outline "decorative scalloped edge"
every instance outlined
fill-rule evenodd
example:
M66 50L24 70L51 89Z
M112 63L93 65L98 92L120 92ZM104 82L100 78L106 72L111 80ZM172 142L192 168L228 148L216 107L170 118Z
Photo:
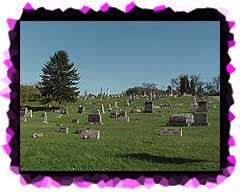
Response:
M172 185L177 184L174 177L165 178L167 177L157 176L152 178L141 176L137 179L121 179L117 177L110 179L107 175L103 174L97 174L91 178L100 180L97 183L98 187L116 187L135 188L143 184L147 188L151 188L155 184L159 183L164 186ZM69 185L72 183L79 187L87 187L91 186L91 182L88 181L89 177L85 175L84 176L70 177L63 177L59 182L55 180L49 176L38 176L32 184L39 188L41 187L48 188L52 186L56 187L60 187L62 185ZM229 165L227 168L223 168L222 173L217 176L217 178L211 178L206 182L206 187L210 188L214 187L222 182L234 172L234 167L236 163L236 159L233 155L229 155L227 158ZM4 83L8 84L14 80L13 75L19 75L14 66L11 59L19 51L10 49L10 50L3 52L6 59L4 63L8 68L8 76L1 79ZM10 142L13 138L15 133L9 126L6 130L6 143L3 147L7 154L10 156L12 150L10 146ZM193 187L195 188L201 185L201 181L195 177L191 179L185 176L183 176L180 183L186 187ZM28 175L21 175L19 172L19 167L14 166L10 166L10 170L16 174L20 174L20 182L22 185L26 185L30 182L26 181L30 178ZM0 92L0 96L11 99L17 96L17 93L12 93L10 88L8 87ZM17 20L8 18L7 21L10 31L14 30ZM125 7L125 13L131 12L136 5L132 2ZM228 64L226 68L227 72L231 75L235 70L234 66L232 64ZM110 7L108 3L104 3L99 9L103 12L107 12ZM153 9L154 12L162 11L166 9L165 5L161 5L154 8ZM87 6L83 6L80 10L82 13L87 14L91 8ZM234 138L233 136L230 136L228 143L229 147L235 146ZM29 2L24 6L23 10L35 10ZM13 112L9 111L7 116L12 120L17 119ZM229 111L228 117L229 121L233 121L235 117L234 114ZM228 47L230 48L235 45L235 40L228 41ZM230 29L235 25L235 22L229 20L228 24ZM10 39L15 39L13 38L10 35ZM13 32L12 36L14 36Z

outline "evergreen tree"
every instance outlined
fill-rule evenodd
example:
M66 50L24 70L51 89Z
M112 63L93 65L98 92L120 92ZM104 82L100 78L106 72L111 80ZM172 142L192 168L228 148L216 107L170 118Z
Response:
M79 83L80 76L79 75L76 68L74 68L74 63L70 63L69 57L68 56L66 52L62 50L58 50L53 56L51 56L49 61L43 66L42 71L41 80L39 83L39 88L41 95L42 103L49 103L53 101L54 101L58 102L60 107L62 107L64 101L65 102L75 102L77 97L79 94L79 89L77 86Z
M180 78L180 92L182 96L183 94L188 92L189 88L188 76L186 75L180 75L179 80Z
M190 84L190 89L192 94L195 95L195 84L193 79L191 79Z

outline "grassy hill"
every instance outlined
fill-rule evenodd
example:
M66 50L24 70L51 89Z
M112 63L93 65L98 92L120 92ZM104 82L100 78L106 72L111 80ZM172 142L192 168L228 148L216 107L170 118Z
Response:
M91 112L90 103L96 102L96 107L100 108L100 99L90 100L79 99L77 103L71 105L68 115L64 115L61 119L56 119L57 113L51 111L47 111L48 121L47 125L42 124L43 119L40 116L43 111L33 111L33 119L28 118L28 122L20 121L20 167L22 171L215 171L219 170L220 164L220 104L218 100L207 98L207 100L211 100L216 105L216 109L209 109L208 116L209 126L203 127L183 127L183 137L171 136L159 136L160 129L165 127L170 115L174 113L188 112L192 99L190 96L176 98L162 98L154 102L155 107L165 103L171 103L172 107L166 108L161 118L158 112L164 108L155 109L154 113L129 113L129 111L135 107L143 109L145 99L140 97L135 103L130 103L129 108L127 105L127 97L106 99L104 97L103 102L106 114L102 114L102 125L94 125L86 124L87 115ZM113 118L109 118L108 105L110 102L114 107L114 101L117 101L120 108L127 111L131 122L121 122ZM80 135L72 133L77 129L87 129L100 129L100 139L80 139ZM60 123L69 128L68 134L54 132ZM35 132L43 133L43 137L35 139L31 138L31 134ZM85 112L82 114L77 113L78 107L81 103L85 108ZM71 123L72 119L79 119L81 123L77 124ZM34 107L41 107L36 103L29 104ZM177 103L182 103L182 106L173 106Z

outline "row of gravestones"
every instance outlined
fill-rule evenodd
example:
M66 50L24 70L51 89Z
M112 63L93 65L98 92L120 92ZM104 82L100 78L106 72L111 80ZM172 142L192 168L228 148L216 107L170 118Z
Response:
M100 130L93 130L85 129L87 130L78 129L73 133L79 134L81 139L91 139L89 138L99 139L100 137ZM61 133L63 133L67 134L69 130L68 127L62 127L62 126L58 128L54 131ZM36 138L43 137L43 133L36 133L36 132L32 134L32 138Z
M20 108L20 118L22 119L23 117L24 122L27 122L27 118L32 118L33 116L32 110L30 110L26 107L22 108Z
M172 114L169 118L169 120L167 124L165 125L170 126L207 126L209 125L208 121L207 114L201 113L194 113L197 112L208 112L208 108L216 108L216 106L211 103L213 102L209 102L207 107L207 103L206 101L202 99L198 102L196 102L196 97L193 97L193 102L190 109L194 112L193 114L189 113L176 114ZM167 130L169 129L165 128L160 131L160 135L178 135L182 136L182 129L180 128L174 128Z
M216 108L216 104L215 106L210 100L208 104L204 99L201 99L201 100L197 102L196 99L196 97L193 97L193 101L190 107L190 111L195 112L208 112L208 109Z
M169 118L169 120L167 124L165 125L170 126L208 126L208 121L207 114L198 114L184 113L182 114L172 114Z

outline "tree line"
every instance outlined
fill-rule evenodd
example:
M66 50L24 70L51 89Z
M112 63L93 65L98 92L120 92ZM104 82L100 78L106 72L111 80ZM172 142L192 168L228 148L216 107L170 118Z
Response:
M191 75L185 74L181 74L176 78L172 78L170 81L169 85L165 88L161 89L157 88L157 84L153 83L142 83L142 85L131 88L129 88L125 91L128 96L136 94L137 95L143 95L145 94L150 95L151 93L160 94L175 94L182 95L186 94L201 95L206 95L213 96L220 95L220 75L216 75L218 76L212 78L212 80L205 82L204 83L201 79L201 74L196 75L196 74Z
M67 52L63 50L59 50L50 57L48 62L42 66L42 73L40 76L40 81L33 85L20 85L20 105L26 104L29 102L34 102L38 101L42 104L46 104L57 103L61 107L66 103L75 102L80 93L79 86L80 76L77 70L74 66L74 63L70 62ZM187 94L220 95L220 75L213 77L211 81L205 82L201 81L201 74L195 75L197 74L190 75L182 74L177 77L171 79L169 84L166 89L165 87L162 89L157 88L157 84L153 83L143 83L139 86L129 88L125 91L126 95L150 95L151 93L160 94L177 94L182 95Z

